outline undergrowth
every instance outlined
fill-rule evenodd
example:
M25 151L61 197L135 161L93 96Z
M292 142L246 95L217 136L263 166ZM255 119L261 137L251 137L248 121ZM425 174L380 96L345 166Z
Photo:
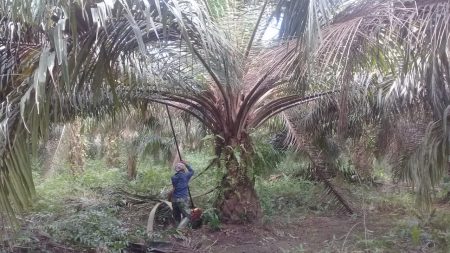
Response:
M121 222L114 214L114 209L104 209L90 208L72 214L64 219L58 220L44 226L43 230L58 241L72 243L70 244L81 245L87 247L106 247L111 251L118 251L125 246L127 242L128 230L122 226Z
M259 177L256 183L256 187L264 213L269 216L274 215L278 215L281 213L292 213L305 212L313 201L316 186L311 182L300 179L291 178L287 176L283 176L273 180L265 180Z
M155 196L165 199L165 193L171 189L170 178L173 172L169 165L156 164L149 160L142 159L138 164L136 180L128 181L125 167L107 168L105 161L98 159L87 159L83 173L73 176L67 168L59 168L52 176L45 178L40 167L35 165L33 175L35 179L37 195L33 207L25 218L23 228L16 233L14 245L21 245L26 248L35 249L42 247L39 235L60 245L68 245L77 252L85 249L102 248L109 252L119 251L130 241L141 241L148 237L145 232L146 220L152 205L132 206L124 206L118 194L121 190L146 196ZM351 196L359 215L367 215L368 219L377 214L383 215L388 214L380 223L391 223L387 233L377 234L367 227L361 232L350 231L347 242L343 243L343 238L347 235L337 235L336 239L324 243L323 252L392 252L426 249L430 252L449 249L450 236L450 214L440 211L428 216L415 214L414 195L406 186L391 184L382 163L374 163L376 178L380 181L379 185L369 185L345 181L335 181L347 195ZM280 217L295 217L313 215L327 215L333 213L333 207L321 198L324 190L321 183L306 180L304 176L309 164L304 158L288 154L282 159L259 171L255 178L255 186L264 214L264 221L275 222ZM208 154L199 152L186 154L185 160L190 162L196 172L190 187L196 205L204 209L204 223L211 232L220 231L223 226L217 213L213 206L217 186L223 175L223 168L212 167L207 171L203 171L214 157ZM304 252L304 245L300 245L282 252ZM163 239L175 231L168 230L153 238ZM142 218L129 220L138 216Z
M164 193L172 188L170 178L174 173L168 164L158 164L143 158L138 164L136 180L131 181L127 179L125 167L116 167L108 168L104 159L87 159L82 173L74 176L68 167L59 167L50 177L44 177L45 170L35 162L33 173L36 185L36 197L33 205L26 218L25 227L16 233L14 245L21 245L32 250L43 246L35 240L36 234L43 234L57 244L66 245L80 249L103 248L110 252L118 251L126 245L128 241L138 241L146 238L145 229L146 221L138 226L124 222L123 214L127 214L127 210L132 210L132 207L124 206L117 193L123 190L136 194L147 196L165 197ZM209 189L214 189L220 179L220 173L216 168L212 168L191 183L192 195L200 195ZM186 154L185 160L189 161L198 174L203 171L213 157L208 156L203 153ZM196 198L196 204L206 208L211 207L214 193ZM220 222L215 212L211 212L209 223L212 229L216 230L220 227ZM148 216L150 209L143 210L144 217ZM124 155L120 160L125 160Z

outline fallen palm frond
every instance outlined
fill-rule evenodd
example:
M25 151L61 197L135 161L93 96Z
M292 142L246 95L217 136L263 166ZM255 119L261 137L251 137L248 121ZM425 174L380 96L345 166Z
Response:
M326 193L325 196L332 199L333 202L338 206L339 206L339 210L351 214L353 213L353 211L349 204L342 195L335 185L334 185L329 181L329 177L325 175L325 171L327 162L322 152L312 145L313 140L309 134L295 126L289 116L285 112L282 114L285 124L285 130L287 131L287 135L285 139L285 145L290 148L298 152L302 152L306 153L312 162L313 166L309 173L311 173L313 177L315 177L324 184Z
M157 202L160 201L159 196L153 195L143 195L135 193L131 193L123 189L121 189L118 191L114 193L126 201L127 203L138 204L153 202Z
M172 222L172 211L173 207L171 202L164 200L160 200L160 202L155 205L152 209L149 215L146 232L149 236L152 236L154 229L155 224L162 218L163 219L163 225L168 225L164 223L169 223L169 226Z
M333 201L335 205L339 207L339 211L343 213L349 214L353 214L354 212L350 205L345 199L341 192L338 190L337 186L333 185L326 177L323 173L324 168L316 167L313 173L318 177L320 181L324 184L326 192L324 196L325 196Z

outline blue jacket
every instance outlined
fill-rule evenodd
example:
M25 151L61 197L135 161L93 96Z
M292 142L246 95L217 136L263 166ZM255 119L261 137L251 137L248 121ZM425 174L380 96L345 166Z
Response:
M173 194L173 198L182 198L187 199L188 197L188 184L190 179L194 173L194 171L190 165L186 165L188 172L178 172L174 175L171 177L172 183L174 190Z

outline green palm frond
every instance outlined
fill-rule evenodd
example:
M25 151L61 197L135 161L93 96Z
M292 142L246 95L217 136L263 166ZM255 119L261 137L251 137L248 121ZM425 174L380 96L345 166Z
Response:
M299 105L311 105L310 113L303 111L302 128L325 132L334 130L333 125L339 124L338 130L358 127L369 113L379 117L390 110L394 113L408 111L408 105L419 103L432 113L433 119L418 159L434 168L439 167L424 184L424 189L437 182L445 165L447 128L443 122L447 122L449 62L449 38L450 4L447 0L385 1L345 1L341 0L255 1L251 5L237 0L225 7L222 1L174 0L170 1L144 0L95 1L67 0L46 1L44 0L7 1L0 6L1 25L0 42L0 159L0 212L10 214L29 204L33 191L30 168L26 159L41 137L45 139L50 123L68 121L76 116L115 117L116 112L152 102L169 105L192 115L216 136L220 136L228 146L279 113ZM273 20L278 22L281 45L262 53L260 39ZM240 27L237 15L247 15L246 19ZM230 23L216 24L223 18L231 18ZM416 168L409 175L424 173ZM361 102L369 106L357 108ZM208 14L216 12L214 19ZM355 95L353 85L360 94Z
M282 0L277 3L274 13L274 17L280 24L280 28L279 37L287 39L300 38L305 37L307 42L312 46L311 42L315 42L322 26L331 20L336 13L339 6L346 2L342 0L304 0L296 1Z
M32 150L35 150L39 139L44 138L51 123L68 121L77 115L100 117L104 115L112 115L130 101L129 87L123 88L124 75L130 80L137 80L136 75L143 62L156 61L165 52L173 52L173 46L183 40L186 47L196 48L209 62L218 62L223 64L223 59L230 59L225 62L232 73L234 61L230 58L233 54L227 51L233 49L209 20L204 7L195 1L104 1L100 2L68 1L53 1L50 7L46 1L8 1L1 5L2 24L0 46L0 57L2 69L0 88L0 132L0 177L2 181L0 185L1 198L0 213L10 215L30 204L33 188L28 157Z
M448 167L448 163L444 162L448 159L446 132L443 122L447 122L446 109L449 105L448 78L450 72L449 59L449 43L450 3L445 0L427 1L423 0L411 1L392 0L394 1L360 1L350 5L334 17L331 23L321 28L321 40L312 54L307 54L304 44L299 46L293 41L274 49L268 54L273 62L279 62L279 67L273 70L288 77L293 84L306 80L318 83L332 84L341 89L341 97L337 105L340 108L347 108L339 118L351 113L351 95L347 94L353 87L352 83L362 73L376 73L387 82L371 91L373 97L377 97L377 111L383 113L388 118L398 114L410 115L409 111L418 104L424 106L424 114L431 113L430 125L427 134L408 145L416 146L405 157L403 164L407 164L403 177L418 186L419 200L426 204L430 203L432 187L436 185ZM308 55L315 59L308 62Z
M360 1L347 7L334 17L331 23L322 27L320 34L321 39L313 52L309 53L302 44L298 45L295 41L288 42L284 47L276 48L271 57L280 63L276 71L281 71L292 78L295 82L306 76L322 73L320 80L326 81L330 76L335 77L339 86L352 79L353 75L363 70L377 70L384 74L404 73L399 78L399 85L407 85L406 81L415 80L404 75L420 66L420 62L437 53L438 49L445 48L448 31L449 11L449 5L447 1L393 1ZM314 58L308 61L307 54Z

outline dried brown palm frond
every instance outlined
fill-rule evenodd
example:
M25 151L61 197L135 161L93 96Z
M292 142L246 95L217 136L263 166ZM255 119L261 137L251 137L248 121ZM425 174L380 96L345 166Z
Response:
M332 182L322 180L337 173L337 159L342 152L352 153L346 149L354 149L353 158L362 159L361 152L365 152L368 150L357 150L365 136L370 126L377 126L378 122L388 115L392 115L392 111L385 111L374 93L378 87L382 87L388 83L392 82L392 79L383 80L377 77L377 74L367 74L358 76L351 85L354 89L347 93L348 110L345 114L347 125L345 139L336 138L341 117L340 97L343 95L338 93L331 96L323 97L314 101L303 107L293 110L288 111L284 113L284 130L287 134L285 138L285 145L299 152L306 153L312 162L315 168L320 168L320 175L314 175L315 170L310 172L318 179L324 181L327 187L333 186ZM345 210L348 205L345 200L341 201L343 196L339 194L340 191L334 187L328 191L337 203L342 202L340 206ZM364 162L359 160L354 163ZM347 140L351 140L351 146ZM362 170L356 173L361 174Z
M323 152L314 145L314 138L297 124L285 113L281 113L285 123L287 135L285 139L285 145L298 152L305 153L310 159L313 165L313 169L309 172L316 178L324 184L326 191L325 197L327 196L338 206L340 210L346 213L352 214L353 210L345 199L338 187L330 182L328 174L333 169L329 167L333 165L327 162L327 160Z

